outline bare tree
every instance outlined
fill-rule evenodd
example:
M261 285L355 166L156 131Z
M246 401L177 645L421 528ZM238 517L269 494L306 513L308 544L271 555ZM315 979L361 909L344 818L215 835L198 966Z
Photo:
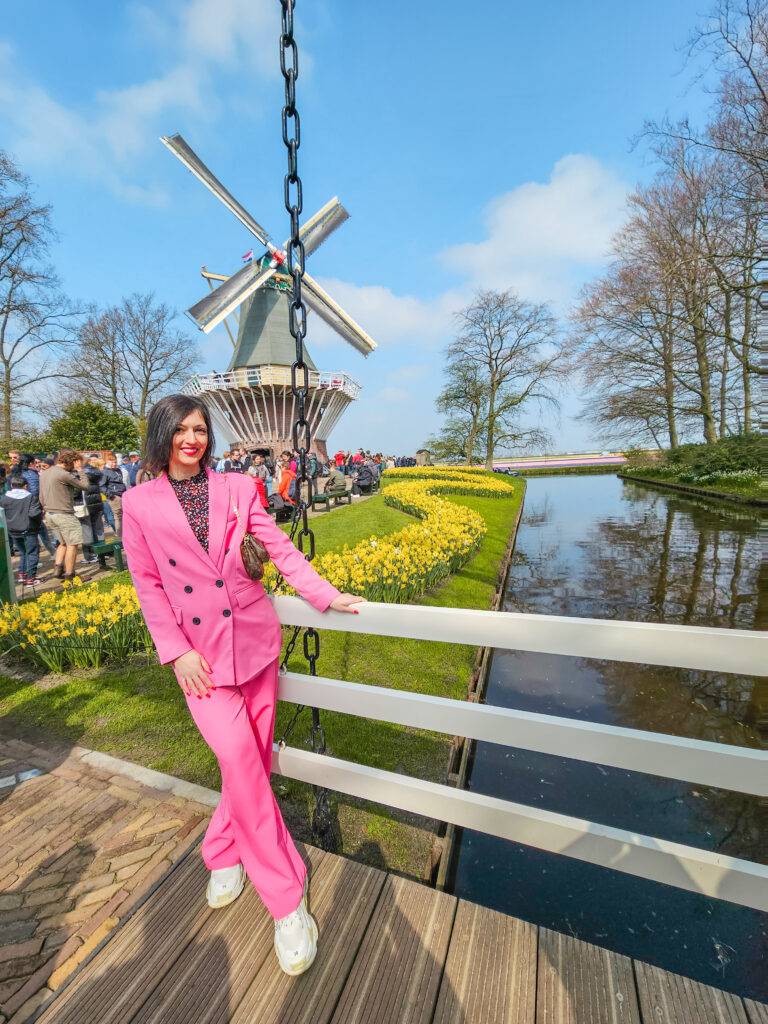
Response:
M5 442L9 442L19 409L35 407L30 393L41 383L66 376L68 372L57 365L62 353L75 342L76 313L58 291L58 280L46 262L52 232L49 207L34 204L29 181L8 155L0 152L0 404L3 410L0 425Z
M645 125L659 168L655 180L629 197L630 219L614 240L615 262L608 274L586 289L574 318L582 368L592 402L586 416L607 430L661 437L659 418L663 413L669 446L676 447L680 430L697 420L708 444L727 434L752 429L754 421L752 390L755 376L767 372L760 364L757 342L755 270L760 256L759 232L768 175L768 0L719 0L712 14L690 40L691 53L706 54L720 72L713 120L700 132L686 122Z
M657 274L652 261L632 262L625 255L618 258L605 276L586 287L574 315L580 374L589 395L589 404L580 417L592 423L604 439L627 443L651 440L658 445L662 436L673 449L678 443L678 410L676 404L675 364L679 360L673 295ZM629 243L630 225L616 237L616 247L621 252Z
M114 413L123 412L122 401L127 388L126 368L117 325L120 311L112 309L101 312L92 307L79 332L79 343L78 364L83 388L91 397Z
M675 123L668 121L646 123L644 134L659 139L680 141L723 156L733 163L734 173L730 178L730 185L740 198L751 202L754 208L761 203L768 183L768 3L764 0L717 0L711 12L689 38L688 51L691 58L702 57L720 73L714 115L704 130L698 130L687 118Z
M450 361L445 368L446 383L436 400L437 411L449 416L441 432L440 437L431 439L431 445L443 449L450 448L452 452L442 451L442 457L460 456L470 464L480 459L480 436L484 426L487 409L487 391L481 369L474 362L464 359Z
M141 427L144 423L151 405L163 395L181 386L199 362L200 354L196 343L174 326L176 313L163 303L155 303L153 294L132 294L119 305L99 313L93 310L80 331L79 342L81 386L112 410L133 416Z
M480 439L469 418L458 414L451 414L445 419L438 434L431 437L427 440L424 446L439 460L456 460L460 462L464 461L470 465L481 461L482 453L479 443Z
M500 445L528 446L543 439L541 428L521 426L521 416L531 404L559 406L553 387L569 369L560 339L557 323L547 305L526 302L511 289L503 291L479 291L471 304L456 314L459 334L447 349L448 364L473 367L484 391L484 448L486 467L492 468L495 449Z
M752 418L752 377L759 372L754 304L754 269L757 258L757 225L751 211L722 187L721 158L692 153L691 147L678 142L657 150L664 163L653 183L630 197L631 218L614 240L615 262L607 275L587 287L575 315L583 373L593 401L591 410L606 427L636 424L642 434L657 434L652 414L655 401L666 418L669 446L677 446L679 427L698 418L706 442L712 443L729 432L748 429ZM615 400L625 396L623 417Z

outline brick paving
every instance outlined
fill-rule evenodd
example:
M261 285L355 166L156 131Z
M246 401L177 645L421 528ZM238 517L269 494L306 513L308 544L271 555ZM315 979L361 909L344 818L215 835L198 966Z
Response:
M39 565L37 574L40 582L33 587L25 584L16 583L16 593L18 599L34 598L45 592L62 588L62 581L53 576L54 560L41 543ZM114 571L114 560L111 556L107 558L107 569L102 571L97 563L85 564L79 556L74 570L84 583L104 577ZM20 565L20 558L18 554L12 556L12 564L14 575L18 572ZM115 537L111 530L106 530L105 540L111 540Z
M0 736L0 1024L21 1024L35 1017L80 964L104 941L121 919L127 916L178 860L199 841L212 812L212 807L138 783L128 776L95 768L83 761L84 748L42 748L26 741Z

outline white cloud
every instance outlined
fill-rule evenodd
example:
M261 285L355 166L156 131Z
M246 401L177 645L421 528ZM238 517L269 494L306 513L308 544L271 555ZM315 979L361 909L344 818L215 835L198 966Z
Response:
M243 71L265 75L276 74L276 42L279 31L278 6L269 0L188 0L169 17L148 6L137 5L130 10L139 40L175 56L163 73L119 89L102 89L73 107L64 105L27 76L8 43L0 39L0 119L5 145L27 166L59 164L69 172L102 181L120 198L158 205L165 197L160 189L140 179L139 160L167 126L169 114L205 122L221 97L214 94L212 71L223 67L231 78Z
M243 64L251 66L266 75L277 74L276 52L279 27L278 6L270 0L215 0L189 0L179 19L183 43L188 51L208 60L231 66Z
M493 200L485 210L486 236L482 241L454 245L436 256L463 277L463 283L431 300L396 293L382 285L358 285L340 279L324 278L321 284L382 347L410 344L430 351L447 343L454 331L453 313L468 303L477 288L515 289L529 301L547 301L564 310L574 297L578 285L607 257L611 237L624 221L628 188L613 172L591 156L578 154L565 156L555 164L549 182L527 182ZM312 345L329 346L337 336L315 317L311 326ZM391 383L408 383L405 376Z
M476 287L501 288L514 287L527 298L539 301L545 300L566 301L571 297L574 283L580 272L606 258L611 237L624 220L627 187L614 173L594 158L581 153L563 156L555 165L548 183L527 182L494 199L485 210L486 238L482 241L455 245L445 250L440 257L444 264L464 276Z
M397 295L390 289L380 285L362 286L335 278L321 278L320 282L333 298L350 315L380 344L389 346L406 343L431 348L440 343L451 328L453 312L468 298L463 293L453 290L445 292L433 301L420 299L409 295ZM321 346L329 344L336 335L315 317L312 324L312 336Z
M373 398L374 403L378 401L389 403L402 403L412 399L412 394L405 389L394 387L384 387Z
M427 376L430 372L430 367L426 364L405 364L390 372L386 376L387 382L393 384L413 382L420 380Z

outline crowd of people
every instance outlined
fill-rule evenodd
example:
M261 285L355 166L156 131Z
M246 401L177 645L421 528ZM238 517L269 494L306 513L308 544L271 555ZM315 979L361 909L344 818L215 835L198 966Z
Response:
M213 458L212 463L217 472L233 472L246 473L253 476L264 507L270 507L270 499L276 496L286 505L294 505L298 499L296 479L298 472L299 452L284 450L277 458L257 453L250 456L243 447L223 452L222 458ZM314 451L308 454L306 464L307 476L316 484L319 479L326 477L324 487L331 490L343 489L348 487L356 494L369 494L375 487L384 469L393 467L402 461L392 456L387 457L358 449L355 453L339 451L328 461L323 461Z
M5 514L11 555L18 554L20 559L16 577L18 584L34 586L42 581L38 577L40 545L44 546L54 560L54 578L73 580L79 553L84 564L97 562L94 545L104 540L106 523L120 538L122 523L122 496L128 488L141 482L141 464L138 451L120 457L63 449L54 456L41 457L10 450L8 462L0 463L0 504Z
M43 457L10 450L7 462L0 462L0 507L4 510L11 554L19 558L15 581L23 586L34 586L42 582L38 577L41 543L54 560L53 578L73 581L78 560L88 565L98 560L94 545L104 541L106 525L119 540L122 532L122 495L152 476L143 468L139 453L80 452L65 448L54 455ZM240 447L211 458L209 467L219 473L242 473L252 477L262 505L270 511L290 510L298 501L299 452L284 450L278 455L251 453ZM369 494L376 489L381 473L387 468L415 464L415 459L374 454L361 448L354 452L339 450L327 462L311 451L306 458L306 471L316 490L326 489L334 492L349 490L354 494Z

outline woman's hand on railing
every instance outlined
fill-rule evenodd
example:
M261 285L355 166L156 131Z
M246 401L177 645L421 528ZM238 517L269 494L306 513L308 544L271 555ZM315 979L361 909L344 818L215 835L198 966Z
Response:
M329 607L336 611L354 614L358 614L358 610L351 607L354 603L364 602L365 598L361 596L346 593L342 593L339 597L332 602Z
M194 695L199 698L210 697L210 691L216 688L210 679L209 674L212 670L206 659L198 652L193 649L174 660L173 665L177 680L180 686L188 696Z

